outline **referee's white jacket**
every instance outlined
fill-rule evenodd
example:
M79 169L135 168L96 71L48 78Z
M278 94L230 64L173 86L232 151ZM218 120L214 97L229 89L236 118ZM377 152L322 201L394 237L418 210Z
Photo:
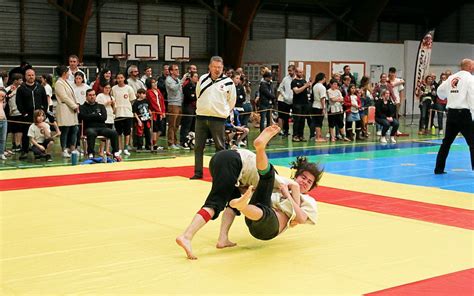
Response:
M458 72L453 74L438 87L437 94L440 98L447 98L447 109L470 109L473 121L474 119L474 76L466 70L462 70Z
M234 83L229 77L222 75L217 79L213 81L209 72L201 76L196 86L196 95L197 99L196 112L197 116L217 117L225 119L229 116L235 105L236 101L236 88Z

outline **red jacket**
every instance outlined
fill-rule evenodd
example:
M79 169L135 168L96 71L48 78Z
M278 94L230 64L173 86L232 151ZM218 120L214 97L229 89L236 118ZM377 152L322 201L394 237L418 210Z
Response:
M159 89L155 89L158 95L158 99L156 96L153 90L149 88L146 93L146 97L150 105L150 111L152 112L153 116L153 120L157 120L157 118L158 114L163 115L165 115L166 111L165 105L164 98L162 94Z
M351 111L352 104L351 100L350 95L346 95L344 98L344 102L343 104L345 111L345 112L350 113ZM361 102L361 100L359 96L357 96L357 100L358 108L360 109L362 105Z

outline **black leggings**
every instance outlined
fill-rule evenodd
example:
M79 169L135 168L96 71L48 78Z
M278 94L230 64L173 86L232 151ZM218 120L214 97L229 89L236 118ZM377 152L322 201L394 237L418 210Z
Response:
M265 175L260 175L260 179L255 191L250 200L249 204L257 206L263 211L263 215L260 220L256 221L245 218L246 223L252 236L261 240L269 240L275 238L279 233L279 223L278 218L275 212L272 208L271 196L273 191L275 179L275 171L272 165L270 163L270 169Z
M237 182L242 169L242 161L239 153L234 150L221 150L212 157L209 166L210 171L213 181L211 190L203 206L205 207L214 209L215 213L212 219L216 219L221 211L224 209L230 200L241 197L239 189L235 186Z

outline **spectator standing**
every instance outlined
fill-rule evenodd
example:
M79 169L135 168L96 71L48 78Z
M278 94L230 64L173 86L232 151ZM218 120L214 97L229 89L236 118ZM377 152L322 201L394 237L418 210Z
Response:
M66 80L70 82L70 84L73 84L75 79L75 74L78 72L82 73L84 76L84 81L87 85L87 77L85 73L81 70L79 68L79 59L77 55L70 55L68 59L69 64L68 71L68 75Z
M158 90L157 81L153 78L151 79L147 79L146 84L147 88L147 92L146 97L150 104L150 109L152 117L153 122L153 126L152 131L153 132L152 139L153 150L163 150L163 146L158 146L158 139L162 132L163 128L162 126L166 117L166 111L165 106L164 97L159 89Z
M78 131L78 119L79 105L74 93L74 89L67 80L68 76L68 68L64 66L58 66L56 69L56 73L59 77L55 85L55 92L58 103L56 109L57 122L60 130L61 131L60 142L63 153L63 157L67 158L71 157L70 153L75 150Z
M153 78L153 72L152 67L148 66L146 67L145 67L143 76L140 79L143 84L144 86L145 84L147 79Z
M444 134L443 127L443 122L444 114L446 111L447 99L445 98L441 98L437 95L436 101L434 105L433 104L432 118L431 116L433 123L434 121L435 114L437 114L438 128L438 132L439 136ZM445 72L440 75L440 80L437 84L437 89L448 77Z
M183 87L183 101L182 110L183 116L181 120L180 138L181 146L185 148L185 149L189 149L186 144L186 137L190 131L195 131L195 126L196 104L196 85L199 80L199 76L197 72L192 72L189 78L189 82Z
M135 65L130 65L127 72L128 74L127 84L134 90L136 97L137 95L137 91L140 89L145 89L146 87L144 83L139 79L139 70L137 66Z
M151 150L151 139L150 135L151 121L151 115L150 113L149 102L146 98L146 89L139 89L137 93L137 99L133 102L132 109L134 114L137 134L137 148L140 150ZM143 147L143 138L145 138L145 143Z
M324 116L326 112L326 107L327 93L324 84L326 81L326 77L324 73L318 73L315 78L315 83L312 90L314 100L312 104L311 114L315 114L312 117L312 129L315 130L315 142L323 142L327 141L322 137L322 128L323 124Z
M48 110L52 112L53 110L53 103L52 99L53 95L53 90L51 86L52 84L52 76L49 74L43 74L41 77L41 84L45 89L48 99Z
M116 76L117 85L112 87L112 95L115 100L115 119L114 124L118 135L119 141L119 155L123 152L127 156L131 155L128 149L130 141L130 136L132 128L132 121L133 117L132 106L131 102L132 102L136 99L135 92L130 86L125 83L125 77L123 73L118 73Z
M6 102L8 106L8 114L7 118L12 121L8 125L8 130L12 135L12 139L13 143L12 147L12 151L17 152L21 151L22 136L23 126L24 124L20 123L23 119L22 113L18 110L17 101L17 96L16 96L18 89L23 83L23 78L22 74L18 73L14 73L12 79L12 84L5 88L6 94Z
M291 84L295 77L295 65L289 65L287 71L288 69L288 74L283 79L280 84L278 88L278 111L280 111L278 114L278 124L283 132L279 133L283 136L289 136L289 122L291 110L293 102L293 92Z
M225 146L225 137L224 124L227 117L235 106L236 98L236 91L234 83L230 78L223 75L223 59L218 56L213 56L210 60L208 73L201 76L196 86L197 106L196 112L197 116L196 121L195 154L195 163L194 174L191 179L203 179L203 156L207 137L210 133L213 139L216 151L224 150Z
M28 62L24 61L22 61L20 65L20 66L14 68L9 71L8 75L8 79L6 85L3 86L5 87L11 85L13 82L13 74L17 73L22 75L22 77L25 81L26 79L25 74L28 69L32 69L32 67ZM32 113L31 116L33 116Z
M36 81L36 75L34 69L28 69L25 73L25 80L21 86L17 89L16 100L17 107L22 117L23 124L21 124L22 140L21 154L19 160L26 159L29 148L29 139L27 134L29 126L33 121L33 112L38 109L42 109L45 113L48 108L47 94L43 86Z
M349 76L350 78L350 83L348 84L352 84L356 85L356 80L354 76L352 75L350 66L349 65L345 65L343 68L343 76L342 74L343 78L345 76Z
M115 84L112 78L112 72L107 68L105 68L100 71L98 76L93 84L92 89L94 89L94 90L96 94L97 95L103 92L103 89L107 83L112 86Z
M276 99L275 94L274 96L272 86L271 79L272 81L272 76L271 72L265 72L263 75L263 81L261 81L259 89L259 99L257 103L259 107L260 119L260 132L264 130L268 126L272 125L272 121L271 117L272 113L271 111L273 103Z
M157 82L158 89L159 89L164 98L165 105L165 109L168 110L168 97L166 89L166 85L165 83L166 79L170 74L169 70L169 66L168 64L164 64L162 68L162 73L160 77L158 77ZM162 121L162 125L161 135L166 136L167 134L167 117L163 117Z
M328 119L329 126L330 132L331 142L336 142L336 133L335 129L337 128L342 136L344 141L350 141L345 135L344 126L344 122L343 105L344 99L340 90L339 91L339 86L337 80L333 79L330 82L330 88L327 92L329 102Z
M294 114L293 135L293 142L305 141L304 134L305 117L309 108L308 93L308 89L312 87L311 81L307 82L303 77L303 69L297 67L296 72L296 78L292 81L291 86L292 91L293 89L293 110Z
M169 69L170 69L170 75L166 78L165 83L168 96L168 148L174 150L182 148L178 143L177 135L177 131L180 125L182 109L183 97L182 81L179 78L179 66L176 64L172 64ZM185 139L180 139L183 141Z
M349 93L345 96L344 101L344 106L346 110L346 135L349 140L354 140L353 126L353 122L355 122L357 139L360 140L362 139L360 135L361 131L361 121L359 112L361 108L361 102L360 98L357 94L357 90L355 85L350 85L349 89Z

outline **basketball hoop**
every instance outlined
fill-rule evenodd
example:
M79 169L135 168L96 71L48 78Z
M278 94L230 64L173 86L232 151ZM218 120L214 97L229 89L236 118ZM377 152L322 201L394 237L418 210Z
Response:
M180 63L185 63L190 61L189 57L181 57L179 58L175 58L174 61Z
M125 70L127 66L128 56L129 58L130 54L116 54L111 56L115 59L119 61L120 69Z
M156 57L152 56L140 56L142 57L137 57L139 61L150 61L156 59Z

